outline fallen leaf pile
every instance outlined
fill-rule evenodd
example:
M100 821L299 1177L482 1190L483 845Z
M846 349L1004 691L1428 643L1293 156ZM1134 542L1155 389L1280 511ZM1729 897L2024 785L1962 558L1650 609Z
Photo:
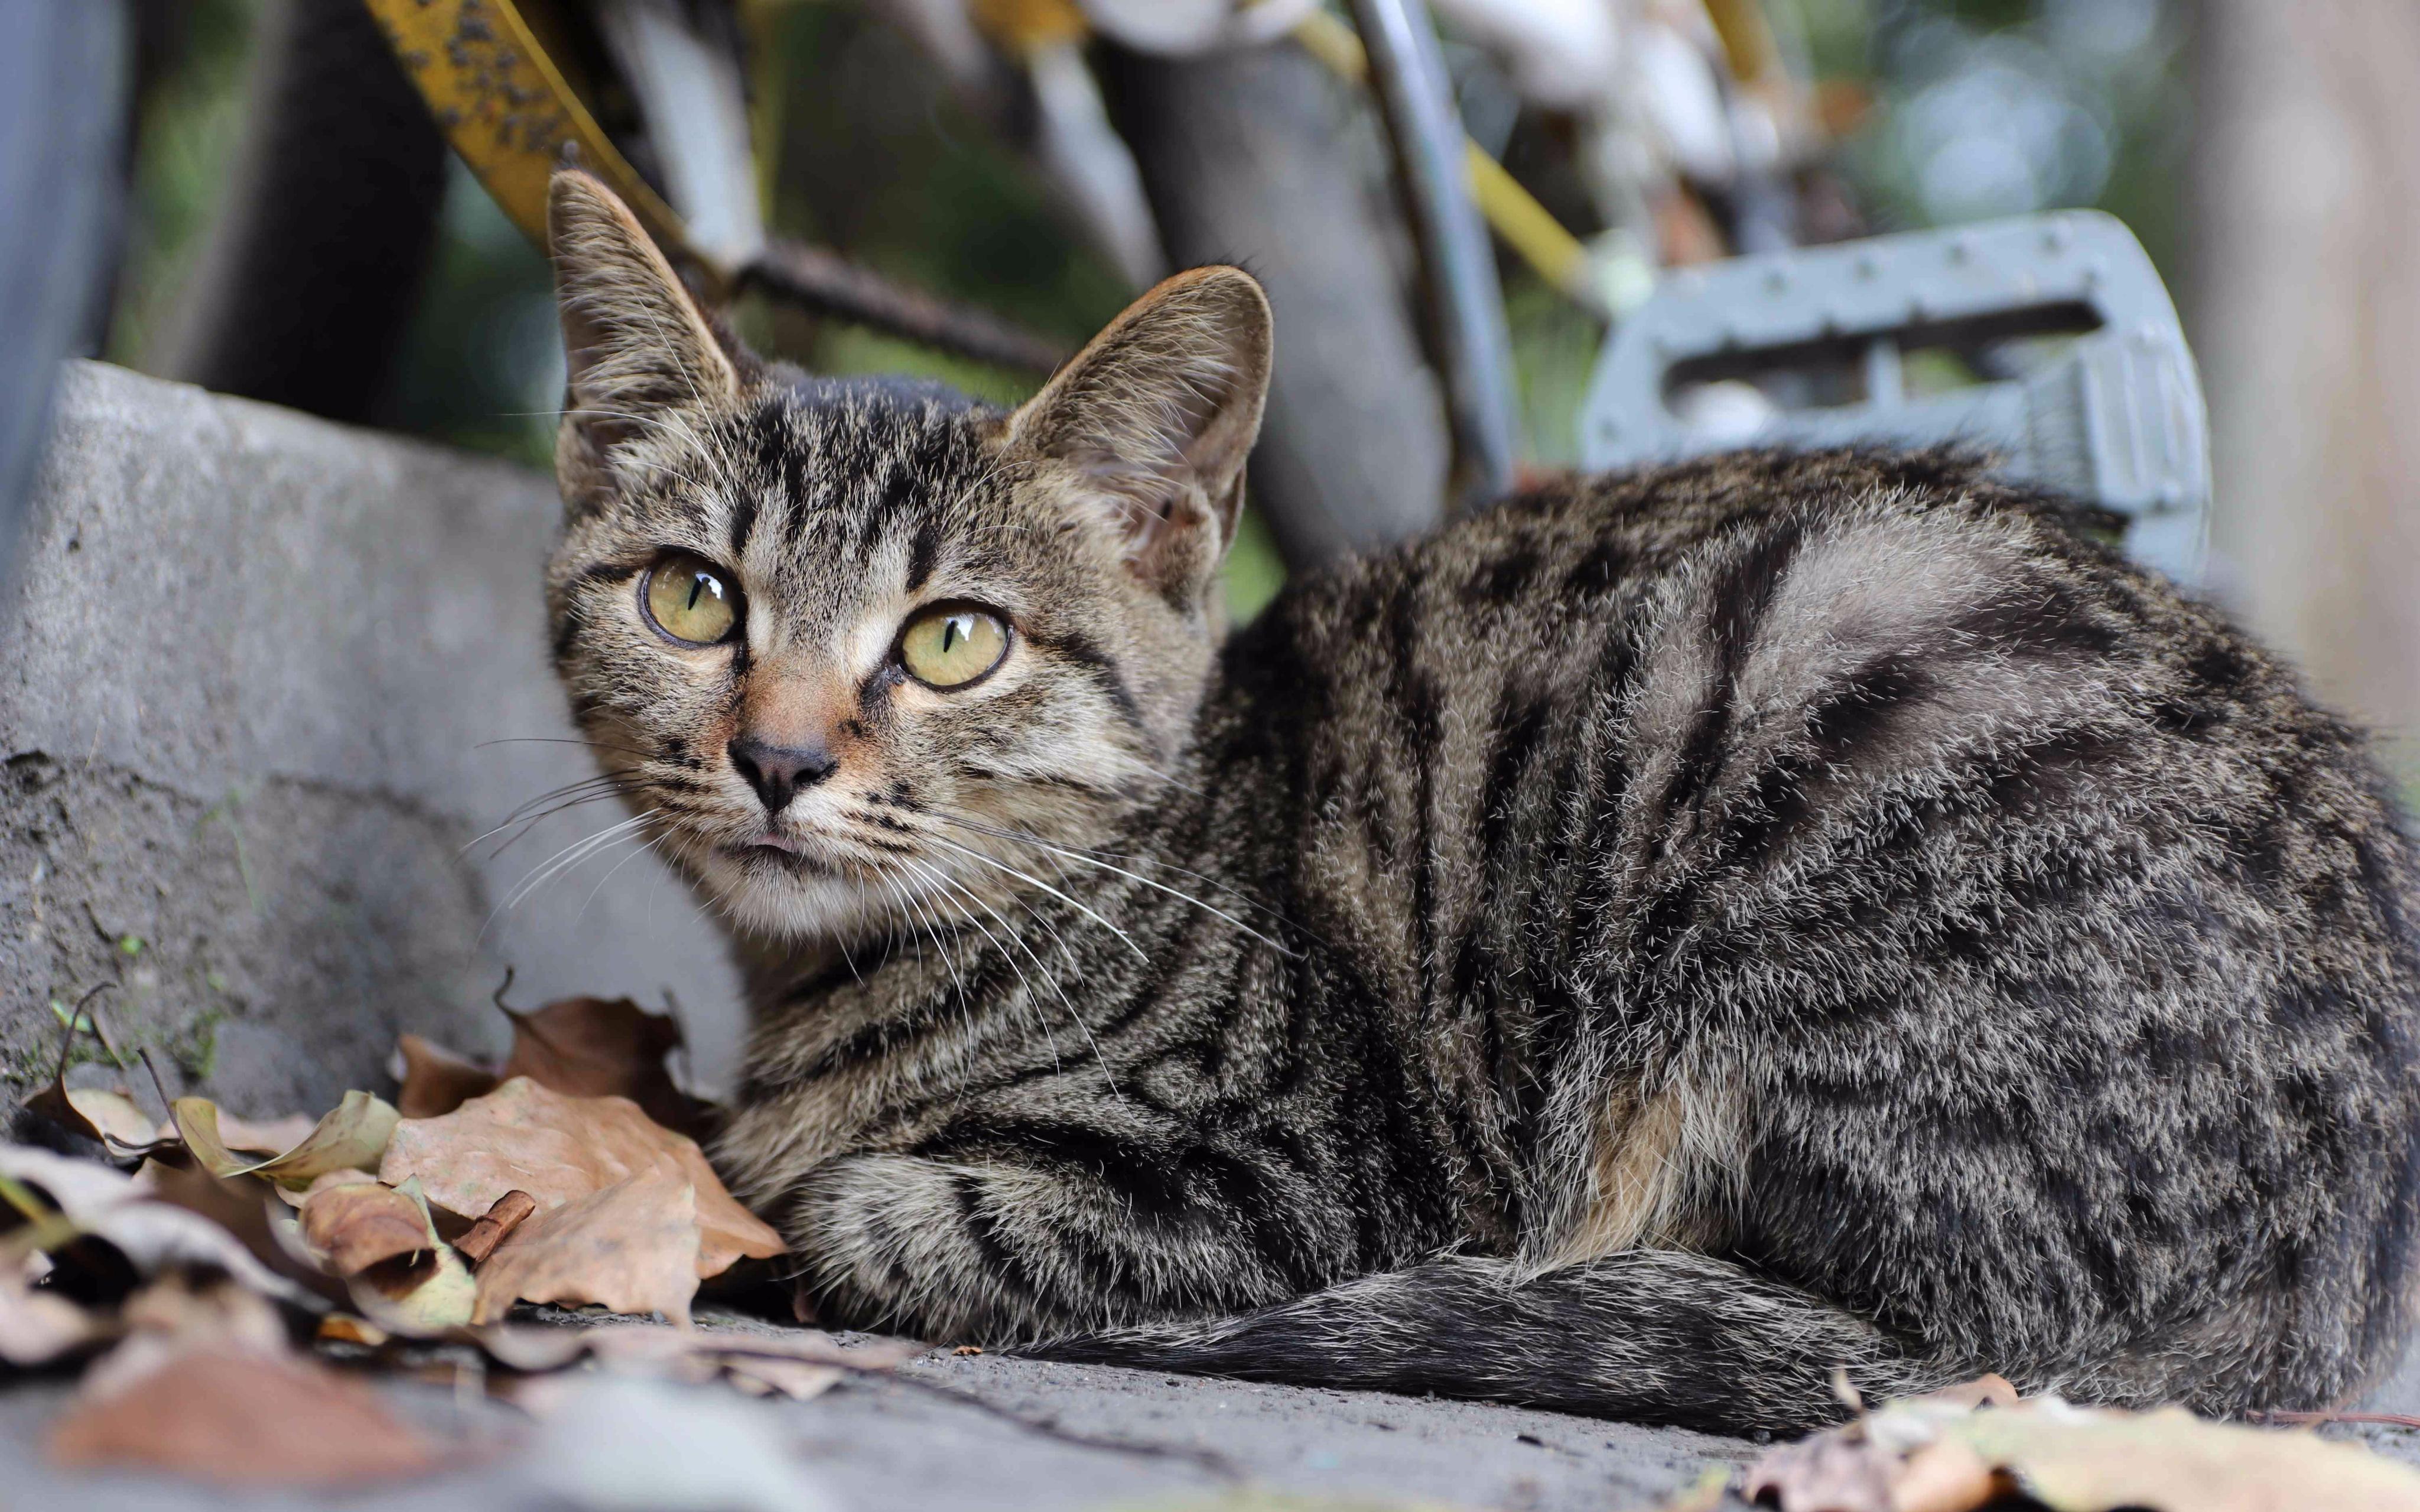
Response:
M2312 1508L2361 1509L2365 1512L2420 1512L2420 1473L2353 1443L2325 1441L2308 1431L2284 1431L2204 1420L2176 1407L2143 1412L2073 1406L2055 1396L2022 1399L2006 1380L1989 1375L1961 1387L1890 1403L1836 1429L1768 1451L1745 1473L1742 1494L1784 1512L1978 1512L1981 1509L2045 1508L2061 1512L2297 1512Z
M436 1463L440 1446L394 1416L360 1375L365 1368L421 1369L440 1355L476 1361L505 1388L579 1365L683 1381L722 1380L752 1393L813 1396L853 1369L888 1369L920 1346L842 1346L819 1333L700 1331L689 1325L700 1282L782 1251L779 1236L729 1196L691 1136L710 1129L713 1107L681 1091L664 1063L680 1040L673 1021L622 1002L578 998L513 1017L516 1041L505 1064L492 1069L410 1035L399 1044L400 1105L357 1089L323 1117L252 1122L199 1098L167 1099L169 1120L157 1124L127 1091L67 1088L61 1072L25 1104L46 1141L99 1158L0 1143L0 1367L84 1369L75 1398L52 1427L48 1450L59 1465L132 1464L229 1483L332 1483L407 1473ZM523 1303L597 1307L667 1320L567 1328L504 1321Z

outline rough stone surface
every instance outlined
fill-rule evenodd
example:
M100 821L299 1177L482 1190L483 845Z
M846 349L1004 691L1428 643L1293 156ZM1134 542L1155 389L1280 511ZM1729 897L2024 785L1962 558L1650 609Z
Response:
M679 999L709 1077L729 1065L737 1026L736 983L710 929L656 858L610 844L515 902L519 884L561 847L623 817L610 802L558 814L491 860L494 840L462 850L522 801L595 770L572 734L545 657L538 570L558 511L551 481L524 471L83 363L62 383L14 587L0 617L0 1081L13 1094L48 1072L64 1021L54 1009L108 982L93 1008L119 1047L149 1046L173 1092L203 1088L247 1115L327 1107L348 1086L377 1086L396 1032L412 1028L473 1051L496 1045L501 1026L485 1000L510 964L518 1003L579 993ZM85 1064L73 1078L148 1086L140 1070Z

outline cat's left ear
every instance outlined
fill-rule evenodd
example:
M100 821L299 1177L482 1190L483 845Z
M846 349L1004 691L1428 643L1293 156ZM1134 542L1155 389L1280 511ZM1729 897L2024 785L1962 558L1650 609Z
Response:
M1269 304L1258 283L1238 268L1201 268L1171 277L1135 301L1010 418L1010 442L1075 468L1089 497L1125 536L1129 563L1146 582L1172 599L1188 599L1205 589L1233 536L1243 499L1246 460L1257 436L1271 371L1273 327Z
M566 501L583 500L607 484L606 460L610 447L680 411L716 406L737 398L741 382L733 359L669 263L618 196L592 175L563 169L551 181L549 232L567 365L564 419L557 440L557 470Z

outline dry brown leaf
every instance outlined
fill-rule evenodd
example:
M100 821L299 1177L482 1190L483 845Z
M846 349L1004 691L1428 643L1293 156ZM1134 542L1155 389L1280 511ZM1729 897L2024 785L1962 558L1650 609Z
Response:
M199 1167L171 1168L155 1161L147 1164L136 1179L157 1200L192 1211L222 1227L267 1268L330 1303L346 1304L349 1298L341 1282L324 1273L302 1241L298 1224L272 1196L284 1197L283 1190L251 1177L221 1179ZM362 1172L346 1173L357 1180L374 1180Z
M1891 1489L1900 1470L1900 1457L1867 1439L1859 1423L1771 1449L1749 1469L1742 1491L1751 1501L1770 1500L1784 1512L1896 1512Z
M2305 1431L2283 1431L2209 1422L2176 1408L2143 1413L2086 1411L2045 1402L2024 1409L1978 1413L1953 1428L1954 1438L2009 1473L2024 1491L2059 1512L2112 1512L2118 1508L2142 1508L2149 1512L2304 1512L2309 1508L2358 1508L2365 1512L2420 1512L2420 1472L2387 1459L2356 1443L2323 1441Z
M417 1035L406 1033L398 1039L396 1049L402 1062L397 1107L406 1119L425 1119L451 1113L464 1102L493 1090L502 1078L486 1066Z
M395 1418L367 1389L303 1358L268 1358L238 1350L202 1349L179 1353L110 1393L82 1396L54 1422L48 1448L53 1461L70 1467L136 1466L236 1486L330 1484L412 1473L430 1465L435 1456L427 1441Z
M305 1240L334 1274L349 1278L380 1262L420 1253L436 1242L426 1212L406 1195L379 1181L364 1180L315 1186L301 1207L301 1221Z
M73 1302L54 1292L34 1288L19 1266L0 1266L0 1361L18 1366L39 1366L108 1335L104 1323Z
M509 1370L529 1374L558 1372L584 1358L612 1372L702 1383L722 1375L799 1397L818 1394L851 1371L886 1371L929 1351L928 1346L909 1340L875 1339L845 1347L823 1332L671 1327L647 1323L613 1323L576 1328L494 1324L474 1330L472 1335L492 1361Z
M113 1156L125 1159L148 1152L168 1137L155 1131L151 1119L123 1091L94 1088L68 1088L56 1082L27 1099L24 1105L77 1133L101 1141Z
M475 1324L504 1317L517 1300L603 1305L616 1312L659 1313L684 1326L699 1278L699 1233L693 1187L684 1167L671 1155L659 1155L646 1170L545 1211L524 1223L498 1247L478 1272Z
M86 1370L80 1389L87 1396L107 1396L157 1369L174 1356L198 1350L277 1358L288 1353L285 1325L273 1305L235 1282L222 1278L203 1282L180 1273L163 1275L130 1296L120 1309L119 1321L127 1334L122 1342Z
M2306 1507L2361 1507L2366 1512L2420 1512L2420 1473L2352 1444L2199 1419L2180 1409L2137 1412L2073 1407L2053 1396L2011 1403L2006 1382L1990 1378L1966 1387L1893 1403L1839 1428L1770 1451L1750 1469L1743 1492L1790 1512L1973 1512L2015 1490L2060 1512L2298 1512Z
M1970 1446L1955 1440L1947 1439L1918 1447L1899 1469L1892 1489L1891 1512L1966 1512L1988 1505L2012 1489L2007 1476L1991 1465Z
M21 1146L0 1145L0 1173L38 1187L65 1217L86 1234L104 1240L121 1254L138 1275L150 1276L172 1267L191 1265L216 1267L262 1294L302 1304L308 1300L302 1288L273 1271L219 1224L171 1201L154 1199L152 1189L103 1165Z
M683 1093L669 1074L667 1057L684 1043L681 1029L672 1016L646 1012L630 1000L582 997L559 1000L527 1013L504 1009L516 1030L512 1050L500 1074L504 1081L523 1074L558 1092L580 1097L621 1096L630 1099L658 1124L695 1138L710 1134L711 1106Z
M823 1395L845 1377L840 1367L763 1357L725 1357L725 1374L732 1382L752 1395L779 1395L794 1400L808 1400Z
M196 1162L220 1178L250 1174L289 1189L305 1189L322 1174L346 1169L376 1170L400 1116L391 1104L365 1091L347 1091L338 1107L317 1120L302 1140L268 1160L243 1161L233 1153L219 1110L208 1099L181 1098L171 1106L177 1129ZM262 1131L246 1125L250 1136L257 1137Z
M379 1175L392 1184L417 1176L434 1203L461 1215L482 1214L511 1189L528 1192L543 1213L647 1171L663 1155L675 1160L693 1191L694 1210L702 1236L695 1254L698 1277L717 1275L741 1256L765 1257L783 1252L780 1237L730 1196L694 1141L659 1126L626 1097L577 1098L558 1093L527 1077L517 1077L440 1119L405 1120L396 1131Z
M322 1343L339 1343L375 1349L387 1343L393 1335L370 1321L349 1314L333 1313L320 1319L316 1332L316 1338Z
M346 1279L355 1310L387 1332L416 1337L440 1337L473 1322L478 1288L460 1255L442 1240L417 1180L408 1180L395 1192L411 1206L418 1227L419 1248L370 1264Z

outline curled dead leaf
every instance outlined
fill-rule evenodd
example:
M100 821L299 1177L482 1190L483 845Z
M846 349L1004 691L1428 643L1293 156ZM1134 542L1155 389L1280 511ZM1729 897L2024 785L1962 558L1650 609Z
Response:
M459 1254L442 1240L418 1182L409 1179L394 1193L409 1204L417 1222L419 1247L369 1264L346 1279L354 1307L362 1316L388 1333L415 1337L440 1337L469 1324L474 1317L478 1287ZM349 1185L333 1189L338 1193L360 1190Z
M344 1344L374 1349L385 1345L392 1336L384 1330L365 1319L343 1313L332 1313L321 1319L315 1334L318 1342Z
M276 1359L288 1353L285 1324L271 1303L231 1280L171 1272L132 1294L121 1306L118 1319L125 1338L86 1371L80 1389L87 1396L105 1396L156 1369L175 1355L201 1349Z
M543 1213L646 1172L666 1155L675 1162L690 1187L700 1239L694 1253L697 1276L717 1275L740 1257L769 1257L784 1248L776 1233L731 1197L693 1140L658 1125L626 1097L578 1098L558 1093L527 1077L517 1077L440 1119L404 1120L396 1130L379 1174L392 1184L415 1176L422 1180L432 1202L461 1215L484 1213L508 1191L524 1190Z
M396 1078L401 1086L396 1103L403 1118L416 1119L439 1117L451 1112L466 1101L492 1091L502 1079L491 1069L417 1035L407 1033L399 1037L396 1051L402 1063Z
M2364 1512L2420 1512L2420 1472L2383 1458L2358 1443L2323 1441L2305 1431L2283 1431L2211 1422L2174 1408L2141 1413L2075 1409L2051 1399L2023 1409L1974 1414L1947 1435L2007 1473L2024 1492L2058 1512L2113 1512L2118 1508L2141 1508L2148 1512L2297 1512L2315 1507L2362 1508Z
M56 1079L23 1101L23 1106L75 1134L100 1142L114 1159L133 1161L166 1142L133 1100L121 1091L94 1088L68 1088L60 1079Z
M515 1029L512 1050L500 1074L504 1081L523 1074L556 1091L579 1097L628 1097L659 1124L694 1138L710 1134L711 1106L682 1092L670 1074L666 1058L684 1044L682 1031L671 1015L649 1013L630 1000L581 997L555 1001L527 1013L504 1010Z
M435 1241L427 1214L405 1194L376 1180L315 1184L300 1211L303 1236L315 1253L324 1257L326 1267L339 1276L351 1277L373 1265L429 1249Z
M150 1190L110 1167L21 1146L0 1145L0 1173L39 1187L78 1231L109 1243L140 1276L151 1276L177 1266L207 1266L222 1270L260 1294L306 1305L314 1300L302 1287L272 1270L218 1223L171 1202L154 1199Z
M845 1346L821 1331L704 1327L680 1328L646 1323L610 1323L580 1328L494 1324L474 1329L470 1335L497 1365L527 1374L551 1374L587 1358L608 1371L695 1382L743 1375L765 1389L799 1397L819 1394L852 1371L888 1371L928 1351L927 1346L908 1340L871 1339Z
M407 1119L439 1118L516 1076L527 1076L557 1092L579 1097L623 1096L634 1102L659 1124L695 1138L707 1138L718 1117L713 1105L685 1093L671 1074L667 1057L683 1046L683 1033L674 1017L646 1011L628 999L563 998L527 1013L502 1007L515 1031L511 1050L500 1071L413 1034L397 1040L399 1106Z
M473 1267L484 1263L505 1239L536 1211L536 1202L525 1192L515 1190L504 1193L456 1243Z
M2362 1507L2367 1512L2420 1512L2420 1473L2354 1444L2199 1419L2179 1408L2144 1412L2074 1407L2053 1396L2017 1401L2005 1381L1989 1378L1962 1388L1895 1402L1839 1428L1767 1452L1749 1471L1743 1490L1787 1512L1974 1512L2014 1491L2058 1512L2296 1512L2308 1507Z
M321 1175L344 1169L376 1170L401 1115L391 1104L365 1091L348 1091L337 1108L319 1119L301 1142L268 1160L247 1161L236 1155L227 1139L219 1109L206 1098L181 1098L171 1106L176 1127L195 1160L216 1176L253 1175L289 1189L305 1189Z
M220 1178L198 1166L181 1168L163 1165L155 1161L147 1165L136 1180L158 1200L192 1211L222 1227L266 1267L328 1303L344 1304L349 1299L341 1283L322 1270L301 1236L299 1224L286 1210L282 1190L251 1177ZM375 1180L359 1172L349 1174L358 1180Z
M222 1110L218 1111L218 1130L224 1143L230 1150L273 1156L294 1149L311 1137L318 1122L307 1115L296 1114L265 1120L249 1120ZM173 1121L163 1133L163 1136L174 1133Z
M395 1418L369 1391L304 1358L264 1356L239 1349L209 1348L181 1351L108 1392L83 1395L53 1424L47 1447L54 1462L70 1467L135 1466L236 1486L333 1484L418 1473L434 1461L432 1445Z
M604 1305L617 1312L657 1313L684 1325L699 1281L699 1231L693 1188L679 1162L660 1154L646 1170L545 1211L521 1225L479 1269L474 1323L486 1323L504 1317L517 1300Z
M110 1335L102 1320L56 1292L35 1289L20 1266L0 1264L0 1361L22 1367L42 1365Z
M749 1395L765 1396L777 1395L795 1400L810 1400L824 1394L845 1378L840 1367L763 1357L725 1357L724 1377Z

